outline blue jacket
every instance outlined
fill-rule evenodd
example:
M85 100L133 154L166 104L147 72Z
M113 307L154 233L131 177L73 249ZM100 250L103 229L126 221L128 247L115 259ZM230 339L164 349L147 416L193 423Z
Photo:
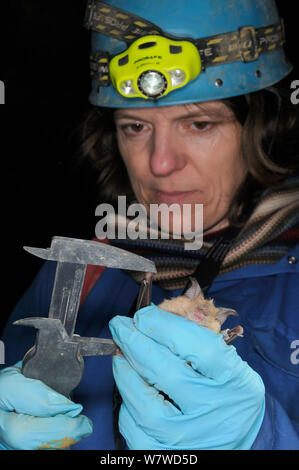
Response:
M240 323L244 329L244 336L233 343L242 358L262 376L267 391L265 418L252 449L299 449L299 304L298 300L299 288L299 244L276 264L258 265L247 266L219 276L214 281L209 291L209 296L215 299L215 306L233 307L238 312L239 317L229 317L225 325L228 329ZM83 380L74 392L73 400L84 405L83 413L93 421L94 431L92 435L72 447L76 449L114 449L112 426L112 407L113 379L110 356L85 358L85 366ZM120 270L106 269L85 300L79 312L76 333L86 336L111 337L108 326L110 318L117 314L127 315L140 288L128 274ZM12 321L29 316L47 316L55 272L56 264L50 261L45 263L36 279L15 308L4 331L2 339L5 344L6 366L13 364L20 360L28 349L34 342L36 330L28 327L13 326ZM180 294L181 290L167 291L153 285L152 301L157 304L165 298Z

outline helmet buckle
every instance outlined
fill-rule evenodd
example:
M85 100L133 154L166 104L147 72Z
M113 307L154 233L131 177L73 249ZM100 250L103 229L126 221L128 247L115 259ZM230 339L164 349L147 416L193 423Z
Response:
M239 28L239 48L242 61L246 63L254 61L258 59L259 57L258 45L256 33L254 26L247 26Z

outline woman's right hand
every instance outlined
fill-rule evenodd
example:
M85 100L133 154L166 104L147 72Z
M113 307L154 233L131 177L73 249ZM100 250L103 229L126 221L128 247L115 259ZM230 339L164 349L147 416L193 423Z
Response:
M15 365L4 369L0 371L0 450L29 450L52 449L65 449L92 433L92 422L85 416L80 414L82 410L82 406L71 401L62 395L56 392L39 380L27 378L21 373L21 361Z

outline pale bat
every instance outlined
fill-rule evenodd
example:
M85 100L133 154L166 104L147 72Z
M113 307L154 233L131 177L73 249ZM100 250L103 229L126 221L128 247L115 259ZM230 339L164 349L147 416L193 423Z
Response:
M237 336L243 336L243 328L239 325L231 329L221 330L222 325L230 314L236 316L238 315L235 310L228 308L217 308L212 299L205 299L202 291L196 279L191 277L190 277L191 285L183 295L170 299L166 299L158 305L158 307L180 316L184 317L200 326L206 327L217 333L221 333L226 343L231 343Z
M202 291L196 279L190 276L190 286L183 295L170 299L166 299L157 306L174 314L182 316L195 323L200 326L206 327L217 333L221 333L224 339L227 344L231 342L239 336L243 336L243 328L239 325L231 329L220 330L223 324L229 315L238 315L235 310L228 308L217 308L212 299L205 299ZM141 287L136 308L137 310L150 304L151 300L152 277L152 273L147 273Z

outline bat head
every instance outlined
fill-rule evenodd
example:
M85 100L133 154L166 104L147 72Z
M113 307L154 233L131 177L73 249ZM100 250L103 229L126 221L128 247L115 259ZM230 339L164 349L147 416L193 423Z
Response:
M204 315L208 315L209 314L213 316L215 320L219 322L221 326L226 321L227 317L231 315L238 316L237 312L230 308L216 308L213 303L213 301L206 300L204 305L203 303L204 297L203 291L195 278L190 277L190 285L184 294L186 297L195 302L197 300L201 303L200 308L200 313Z

